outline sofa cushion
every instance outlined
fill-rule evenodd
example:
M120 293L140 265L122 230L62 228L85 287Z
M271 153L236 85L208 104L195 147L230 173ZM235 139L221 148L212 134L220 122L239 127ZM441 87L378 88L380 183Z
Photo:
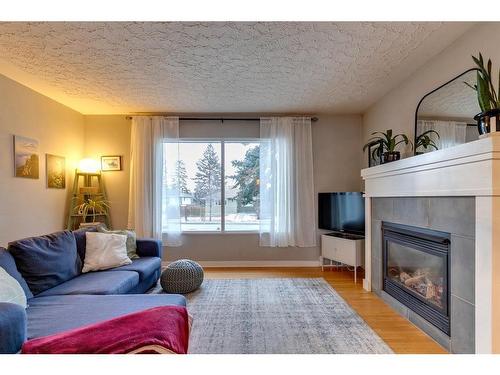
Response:
M155 257L162 258L162 249L163 251L162 243L160 240L144 238L137 238L136 242L137 248L137 253L139 257Z
M5 303L0 303L0 354L14 354L18 352L26 339L27 327L27 314L25 309L17 304ZM4 370L3 373L8 372Z
M131 259L135 259L140 257L137 254L136 234L134 231L128 230L109 230L102 226L100 226L99 228L98 226L98 231L102 233L113 234L119 234L127 236L126 244L127 252L127 256Z
M123 294L127 293L139 283L139 275L137 272L129 271L116 272L106 271L100 271L98 272L94 272L86 273L48 290L41 293L37 296L65 295L86 294L95 294L99 295L118 294Z
M118 234L95 233L87 232L86 235L86 252L82 272L86 273L90 271L95 271L106 270L132 263L129 257L128 259L126 246L127 236Z
M83 266L83 262L85 257L86 243L86 232L97 232L97 226L93 226L91 227L87 227L81 228L72 232L75 238L76 243L77 247L77 251L80 258Z
M138 273L141 282L153 274L161 268L161 262L160 258L152 257L148 257L146 258L140 258L132 260L132 263L127 265L115 268L108 271L134 271Z
M148 291L152 288L156 287L159 279L160 277L160 270L157 270L156 272L145 279L135 286L128 294L141 294L148 293Z
M93 295L79 295L57 296L39 297L35 298L26 311L28 315L28 338L30 339L53 334L95 323L154 307L171 305L186 306L185 298L180 295L150 294L148 295L111 295L107 296Z
M81 265L81 261L77 254L75 236L69 231L63 231L47 235L28 238L9 243L9 251L14 258L19 271L26 281L31 291L35 295L60 284L75 277L80 273Z
M0 266L15 279L17 280L23 289L27 299L34 297L26 282L18 270L14 259L10 253L5 249L0 247Z

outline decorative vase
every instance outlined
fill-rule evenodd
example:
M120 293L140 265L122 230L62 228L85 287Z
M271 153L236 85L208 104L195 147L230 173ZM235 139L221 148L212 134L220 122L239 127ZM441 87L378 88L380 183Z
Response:
M494 109L482 112L473 117L477 122L479 135L483 135L492 132L500 131L500 122L499 124L500 116L500 109Z
M382 155L382 164L388 163L391 162L398 160L400 160L400 152L398 151L393 151L389 152L384 152Z

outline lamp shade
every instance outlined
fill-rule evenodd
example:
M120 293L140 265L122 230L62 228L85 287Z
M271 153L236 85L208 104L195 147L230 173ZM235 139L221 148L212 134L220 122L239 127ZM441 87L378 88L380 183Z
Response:
M84 173L96 173L100 171L100 164L97 160L89 158L85 158L85 159L80 160L78 168L79 172Z

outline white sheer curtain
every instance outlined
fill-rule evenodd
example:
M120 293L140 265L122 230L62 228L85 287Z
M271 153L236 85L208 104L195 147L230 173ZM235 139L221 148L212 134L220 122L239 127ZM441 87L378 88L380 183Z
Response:
M439 135L439 139L434 133L430 133L429 136L435 143L438 149L445 149L456 145L465 143L466 139L466 130L467 124L462 122L433 120L419 120L416 124L420 134L430 130L435 130ZM418 151L428 152L435 150L429 148L426 150L421 147Z
M177 117L141 116L134 116L132 120L131 143L131 154L129 200L128 227L135 230L139 237L153 237L159 239L163 239L168 246L180 246L180 214L179 189L176 180L172 177L176 172L176 166L178 158L178 143L165 143L169 140L179 139L179 122Z
M312 152L311 119L303 117L270 117L260 119L260 135L261 139L260 154L260 245L272 247L286 247L290 246L309 247L316 245L316 224L314 208L313 161Z

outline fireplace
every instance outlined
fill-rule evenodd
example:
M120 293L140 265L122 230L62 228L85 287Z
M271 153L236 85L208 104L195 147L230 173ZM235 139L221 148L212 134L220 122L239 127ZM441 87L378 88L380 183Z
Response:
M449 291L449 279L450 259L449 255L450 241L450 234L433 230L384 222L382 226L383 252L383 290L445 333L450 336Z

